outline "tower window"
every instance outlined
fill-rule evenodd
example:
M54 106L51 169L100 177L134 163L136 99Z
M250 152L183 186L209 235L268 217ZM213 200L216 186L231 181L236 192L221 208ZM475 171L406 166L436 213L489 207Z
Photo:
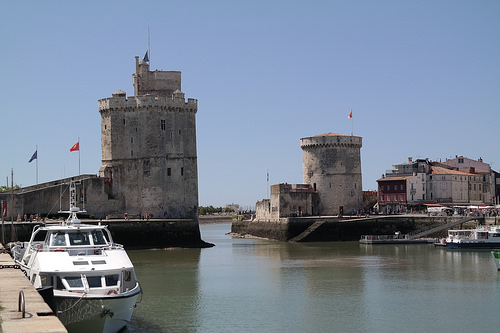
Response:
M181 175L182 177L184 173L184 169L182 166L181 168Z
M134 139L133 141L133 137L131 137L131 142L133 145Z
M125 126L126 121L127 120L123 119L123 123Z
M133 154L133 150L131 150L131 156L135 155Z
M160 122L161 128L161 130L166 130L166 122L163 118Z
M167 168L167 176L171 176L171 168Z

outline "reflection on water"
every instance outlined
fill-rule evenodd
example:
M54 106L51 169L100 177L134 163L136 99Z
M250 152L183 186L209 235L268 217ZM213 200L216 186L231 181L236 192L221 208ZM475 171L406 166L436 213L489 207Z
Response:
M251 239L232 239L224 234L230 231L230 225L201 225L203 239L217 246L204 249L146 250L129 252L144 291L143 301L138 306L128 328L128 332L318 332L329 331L348 332L427 331L431 328L446 331L492 331L500 325L498 318L492 311L499 305L499 276L488 251L450 251L430 245L362 245L356 242L316 243L288 243ZM488 320L475 316L475 312L488 314Z

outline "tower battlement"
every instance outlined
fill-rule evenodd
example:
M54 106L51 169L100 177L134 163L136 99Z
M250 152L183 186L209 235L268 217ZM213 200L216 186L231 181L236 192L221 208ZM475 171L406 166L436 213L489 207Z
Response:
M165 109L168 111L188 111L196 113L197 111L197 99L189 98L186 103L183 93L176 93L171 97L154 96L149 95L138 97L126 97L125 93L121 94L114 93L113 97L101 99L98 102L98 106L99 112L106 110L121 110L131 108L139 111L143 108L158 108L161 110Z
M311 137L301 138L301 149L307 148L322 147L343 147L358 148L358 149L362 147L362 138L357 136L352 136L340 134L332 133L327 134L319 135Z

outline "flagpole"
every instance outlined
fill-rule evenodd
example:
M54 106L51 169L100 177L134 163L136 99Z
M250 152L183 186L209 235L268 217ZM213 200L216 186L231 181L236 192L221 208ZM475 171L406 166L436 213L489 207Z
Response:
M80 166L80 149L79 145L80 137L78 137L78 146L79 150L78 148L79 160L79 176L81 175Z
M38 185L38 156L36 159L36 185ZM38 147L36 144L36 152L37 154Z

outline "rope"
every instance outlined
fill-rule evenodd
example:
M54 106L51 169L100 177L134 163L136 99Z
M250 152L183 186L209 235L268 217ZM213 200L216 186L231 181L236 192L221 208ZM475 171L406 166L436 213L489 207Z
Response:
M81 297L72 305L68 308L64 310L60 311L57 311L57 313L62 313L66 312L70 310L78 304L87 294L88 293L83 293Z

